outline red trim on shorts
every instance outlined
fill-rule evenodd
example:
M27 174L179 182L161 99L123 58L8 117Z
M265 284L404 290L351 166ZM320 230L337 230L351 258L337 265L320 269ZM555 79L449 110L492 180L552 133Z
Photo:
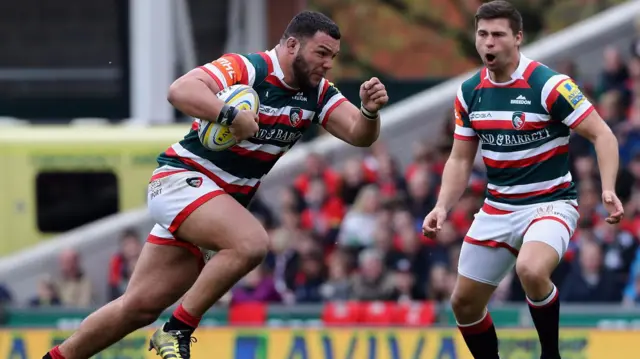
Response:
M164 172L162 172L155 174L151 177L150 182L175 174L183 172L187 172L186 168L182 170L176 170Z
M493 324L492 319L488 311L485 316L481 321L476 324L469 326L462 326L458 325L460 332L464 335L474 335L483 333L490 329Z
M173 238L164 238L149 234L147 238L147 242L157 245L162 245L180 247L185 249L189 251L196 257L199 262L200 268L204 267L204 258L202 253L198 247L193 244Z
M175 232L191 213L193 213L195 210L208 201L220 195L226 193L222 190L218 190L207 193L194 201L185 207L174 219L168 229L171 233L175 233Z
M523 233L523 237L524 236L532 225L537 222L544 220L552 220L556 221L561 224L567 229L569 235L570 234L571 236L571 231L569 226L566 222L559 218L554 216L545 216L534 219L530 222Z
M482 207L482 211L490 215L501 215L510 214L514 212L512 211L508 211L499 209L494 207L490 205L485 202Z
M464 241L465 242L476 245L481 246L495 248L503 248L509 250L513 255L517 257L519 252L518 250L503 242L499 242L492 240L479 240L472 238L468 236L465 236Z

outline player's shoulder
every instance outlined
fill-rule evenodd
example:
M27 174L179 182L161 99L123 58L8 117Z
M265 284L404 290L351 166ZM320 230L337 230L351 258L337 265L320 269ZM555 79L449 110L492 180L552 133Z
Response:
M484 68L482 68L468 78L464 81L462 83L459 88L463 95L471 94L481 83L484 70Z
M533 70L530 75L528 79L529 86L533 89L540 91L544 91L545 87L553 86L559 82L565 79L570 78L567 75L560 73L551 68L543 63L537 62L537 66Z
M335 96L342 96L340 91L335 84L326 78L322 78L322 79L316 87L309 91L311 92L310 95L311 96L317 97L317 103L322 104L328 101Z
M483 68L472 75L460 84L458 88L456 96L458 101L464 104L471 103L474 95L475 90L478 88L482 81Z
M268 54L264 53L235 53L226 53L221 56L219 60L226 61L232 61L236 63L240 66L250 66L257 69L265 67L268 67Z

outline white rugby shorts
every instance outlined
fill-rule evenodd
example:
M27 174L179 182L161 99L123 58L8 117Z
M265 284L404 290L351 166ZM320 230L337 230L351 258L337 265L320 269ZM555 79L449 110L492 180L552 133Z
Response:
M202 173L168 166L161 166L154 171L148 186L147 203L150 216L156 223L146 241L155 244L177 246L185 248L192 252L204 265L214 252L204 249L175 237L174 234L187 217L200 206L215 197L225 193L216 183Z
M481 210L477 214L464 240L459 258L458 273L463 276L479 282L497 286L515 265L518 253L523 243L530 241L544 242L555 249L560 259L564 256L571 238L577 226L579 215L577 208L567 201L555 201L528 206L513 212L500 210L485 203Z

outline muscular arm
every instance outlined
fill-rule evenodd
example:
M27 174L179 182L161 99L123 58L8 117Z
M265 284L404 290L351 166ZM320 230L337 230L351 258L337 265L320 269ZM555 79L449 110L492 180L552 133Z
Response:
M448 212L461 197L467 188L469 179L476 155L478 147L478 140L464 140L454 139L454 141L451 153L445 165L442 179L442 183L436 207L442 208Z
M619 151L618 142L615 136L609 127L599 115L596 111L592 111L587 117L574 128L577 133L593 143L596 151L602 186L602 190L615 192L615 185L618 171L619 161Z
M202 69L196 68L179 78L170 86L168 94L168 101L176 108L189 116L205 120L213 121L218 117L219 113L225 103L219 99L216 94L221 90L215 80Z
M354 146L361 147L370 147L378 138L380 130L380 120L370 120L364 117L359 109L349 102L345 101L338 105L330 115L325 125L327 131L336 137Z

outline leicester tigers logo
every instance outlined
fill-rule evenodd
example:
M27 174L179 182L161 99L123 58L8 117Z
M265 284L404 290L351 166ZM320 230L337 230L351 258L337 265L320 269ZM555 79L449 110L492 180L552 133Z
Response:
M525 113L518 111L513 113L512 120L512 124L515 129L519 130L523 129L526 123L525 114Z
M292 107L289 114L289 119L292 126L294 127L298 127L302 119L303 111L301 108L297 107Z
M187 184L192 187L197 188L198 188L202 185L203 181L204 180L200 177L194 177L186 179Z

